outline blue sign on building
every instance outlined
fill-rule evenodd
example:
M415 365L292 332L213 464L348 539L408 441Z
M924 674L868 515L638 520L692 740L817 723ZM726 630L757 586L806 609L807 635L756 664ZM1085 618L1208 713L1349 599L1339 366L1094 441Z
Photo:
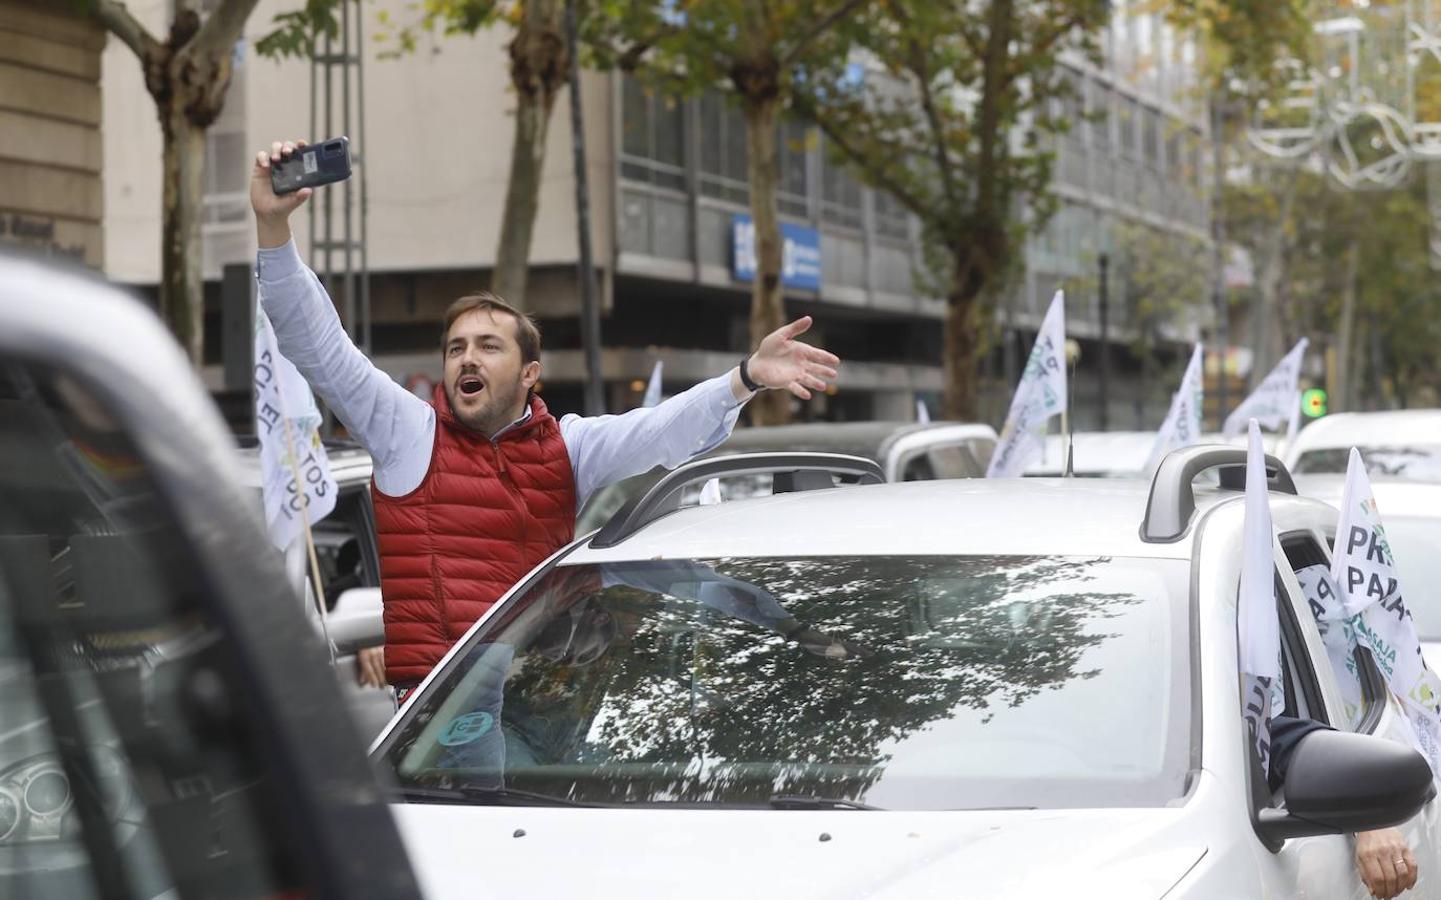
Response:
M782 222L781 227L783 241L782 274L782 286L819 292L821 284L821 265L820 236L818 230ZM739 281L753 281L756 272L755 231L751 216L744 214L734 214L732 224L733 276Z

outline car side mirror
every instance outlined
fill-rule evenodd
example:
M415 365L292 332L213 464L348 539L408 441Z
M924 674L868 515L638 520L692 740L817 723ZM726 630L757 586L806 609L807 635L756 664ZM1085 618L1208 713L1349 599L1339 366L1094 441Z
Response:
M1296 837L1365 831L1397 825L1414 816L1436 793L1429 763L1415 750L1384 738L1324 730L1311 733L1301 740L1294 751L1285 779L1285 809L1260 809L1256 826L1262 837L1276 841Z
M334 610L327 616L327 625L331 639L340 653L352 653L364 648L382 645L384 641L383 608L380 587L359 587L346 590L338 597Z

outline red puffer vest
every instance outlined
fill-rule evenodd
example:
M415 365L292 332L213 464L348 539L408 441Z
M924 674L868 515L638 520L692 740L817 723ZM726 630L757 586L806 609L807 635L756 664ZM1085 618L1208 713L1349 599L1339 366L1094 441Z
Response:
M577 496L572 469L558 423L538 397L531 397L530 418L492 441L457 423L440 384L431 399L437 418L432 460L424 480L415 490L401 497L387 496L372 484L381 567L387 677L393 685L410 685L423 679L457 639L523 575L573 538Z

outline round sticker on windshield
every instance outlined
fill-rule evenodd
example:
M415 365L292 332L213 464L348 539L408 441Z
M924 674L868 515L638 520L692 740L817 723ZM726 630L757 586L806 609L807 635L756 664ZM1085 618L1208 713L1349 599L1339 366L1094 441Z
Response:
M453 719L438 738L438 743L445 746L454 746L466 744L475 741L490 730L494 721L492 714L483 711L470 713Z

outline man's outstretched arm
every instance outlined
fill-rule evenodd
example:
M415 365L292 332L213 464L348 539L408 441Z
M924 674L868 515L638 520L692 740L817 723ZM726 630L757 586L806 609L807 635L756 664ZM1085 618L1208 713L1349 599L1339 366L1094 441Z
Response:
M569 415L560 422L576 479L578 507L597 489L660 465L671 469L723 442L733 429L742 406L753 394L743 383L737 366L728 373L701 383L655 407L632 410L624 414L585 418ZM763 388L784 389L803 399L809 399L812 391L823 391L835 377L839 359L831 353L796 340L813 322L808 315L769 334L746 363L750 379Z
M273 326L281 353L297 367L314 390L373 457L377 483L384 492L395 495L407 493L420 483L428 465L434 430L434 411L374 366L346 335L333 305L316 275L301 262L292 239L289 216L311 196L310 188L284 195L275 195L270 182L271 165L306 145L302 142L277 144L257 154L253 168L250 195L255 214L259 249L257 262L258 298Z

